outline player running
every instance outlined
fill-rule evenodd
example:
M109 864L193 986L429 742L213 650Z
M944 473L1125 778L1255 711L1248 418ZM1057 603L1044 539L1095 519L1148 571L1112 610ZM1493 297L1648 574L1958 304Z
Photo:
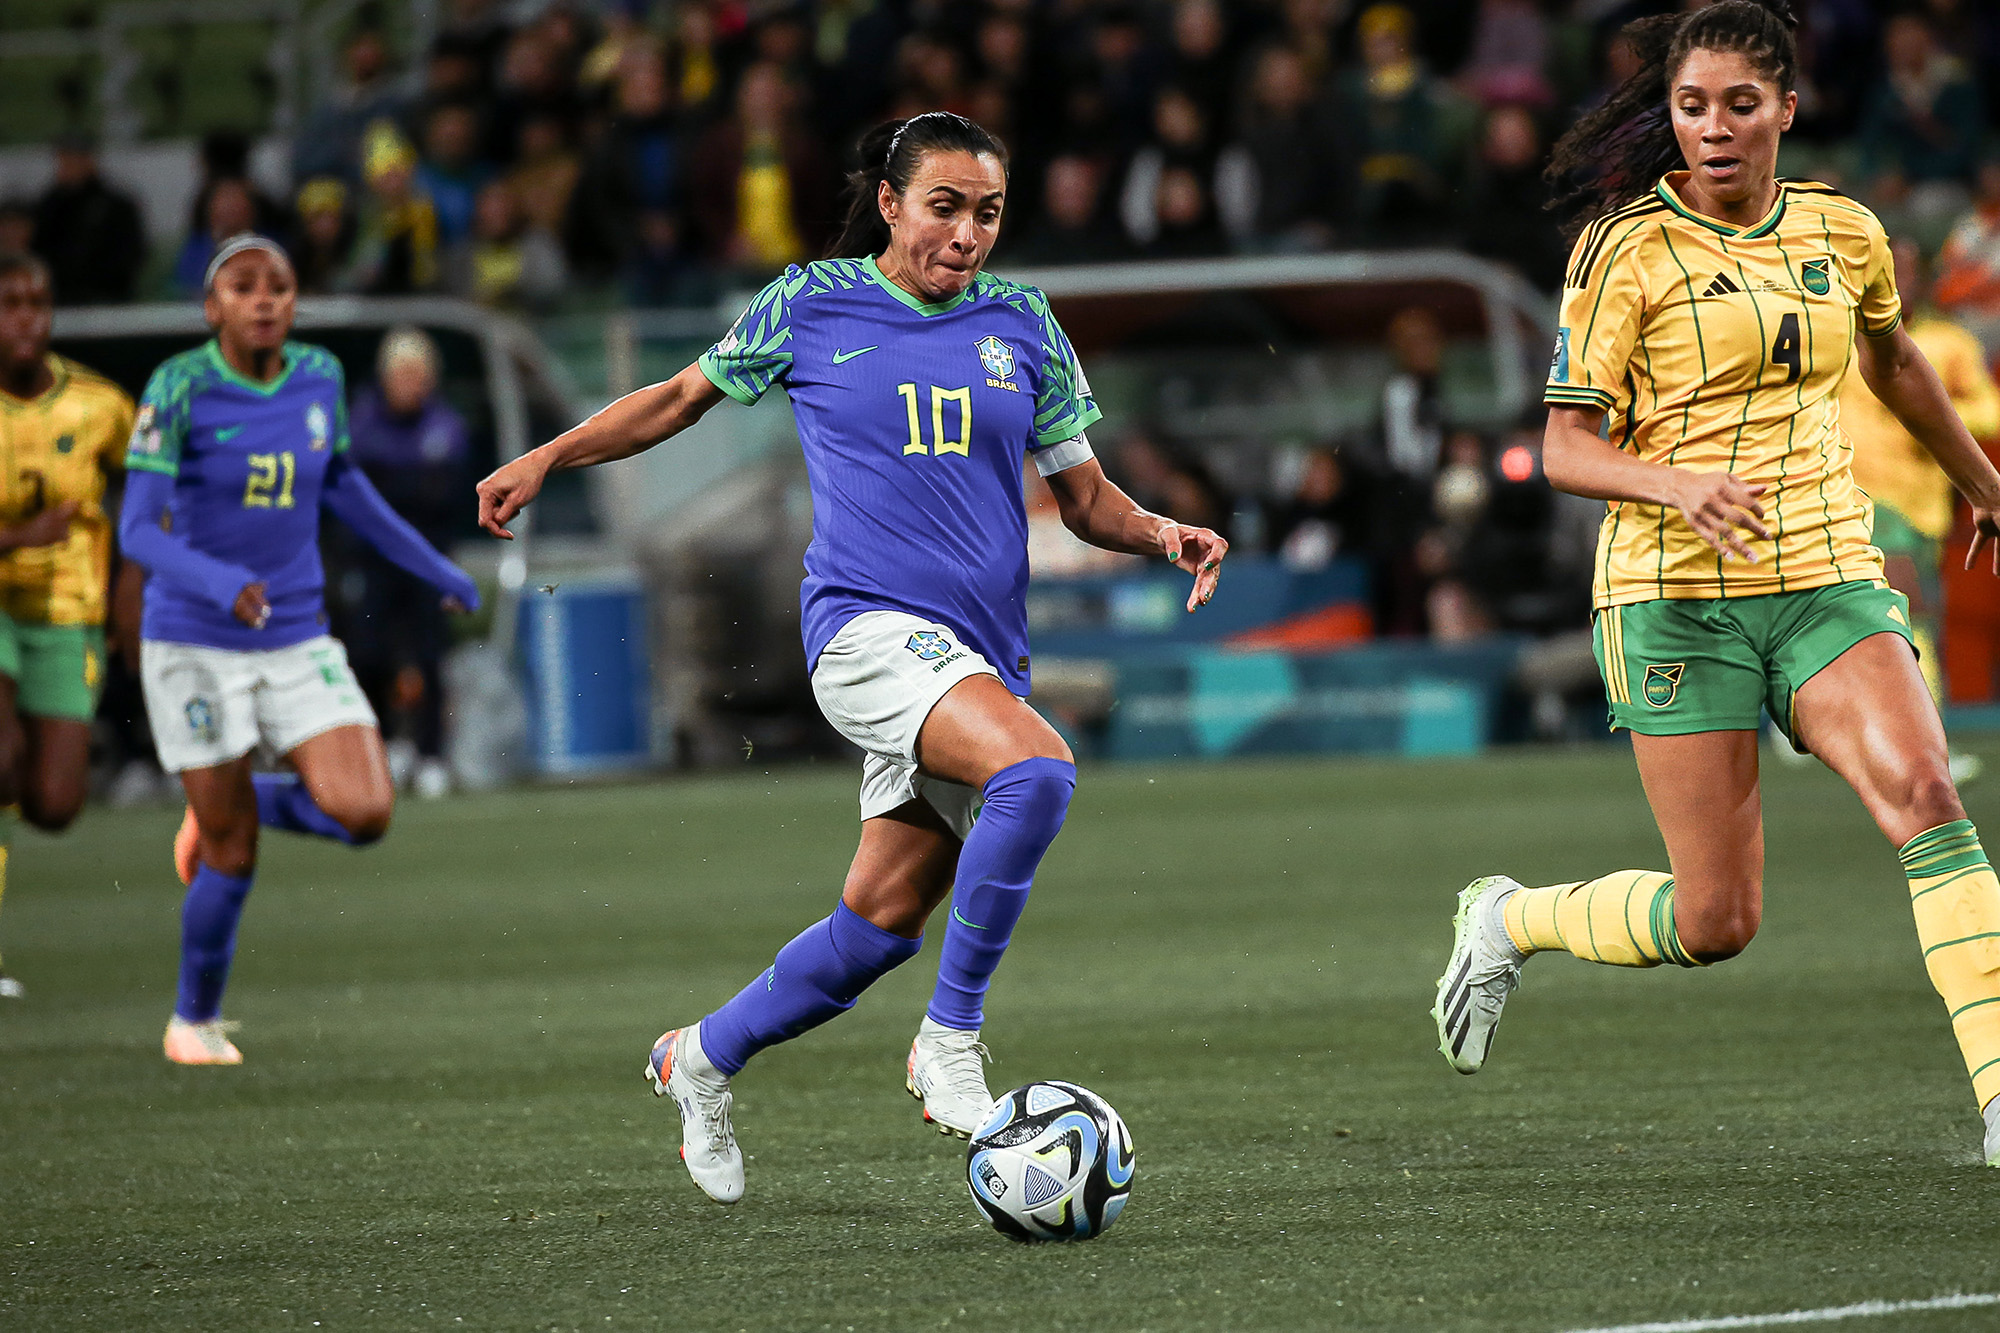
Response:
M1615 726L1630 729L1642 781L1668 851L1672 873L1629 869L1578 882L1530 889L1502 876L1476 881L1459 895L1454 945L1433 1009L1443 1054L1464 1074L1483 1066L1502 1007L1530 954L1553 950L1620 966L1705 966L1739 954L1760 925L1763 851L1756 742L1760 708L1849 783L1901 855L1929 976L1945 1001L1987 1122L1986 1156L2000 1162L2000 886L1952 785L1941 723L1912 651L1905 598L1887 586L1865 496L1854 487L1835 397L1850 363L1975 507L1974 555L2000 532L2000 476L1973 442L1903 323L1887 238L1870 211L1823 185L1774 179L1779 138L1794 117L1796 58L1788 13L1750 0L1729 1L1629 27L1644 67L1556 147L1552 177L1590 166L1599 213L1573 250L1549 387L1545 466L1552 485L1609 503L1598 550L1595 638Z
M861 794L862 837L837 907L779 951L774 964L716 1012L659 1038L645 1068L656 1092L673 1095L683 1117L683 1160L699 1187L721 1203L741 1197L744 1166L731 1123L731 1080L759 1050L797 1036L851 1007L867 986L918 952L926 919L949 892L953 900L935 989L907 1059L907 1087L942 1132L968 1136L992 1105L981 1066L983 998L1025 905L1035 871L1062 824L1076 779L1070 750L1031 706L1023 594L1028 574L1021 469L1024 452L1054 489L1066 525L1083 540L1116 552L1164 555L1195 575L1189 612L1212 596L1227 543L1215 533L1144 512L1105 478L1084 433L1100 415L1073 351L1041 293L980 271L999 230L1007 186L1006 150L986 130L955 114L933 112L879 128L864 139L846 228L829 259L789 269L756 297L727 336L675 378L633 394L479 483L481 523L499 537L552 471L627 458L686 428L726 396L747 404L781 384L793 402L815 507L802 594L803 636L815 694L829 721L865 752Z
M215 338L160 365L146 387L126 462L130 473L119 526L124 551L147 570L142 629L142 682L161 765L180 774L189 808L174 850L185 896L179 997L163 1041L168 1060L185 1064L238 1064L242 1059L219 1016L239 919L253 882L259 824L359 845L379 840L389 825L394 795L376 719L349 669L342 644L325 634L318 532L322 505L396 563L439 589L452 605L477 606L476 586L390 509L349 456L343 370L325 349L288 340L297 296L292 265L276 242L245 232L223 244L205 274L204 312ZM252 773L253 752L261 746L287 762L297 777Z
M46 831L62 831L76 819L87 794L90 730L102 681L112 544L105 500L109 480L122 470L122 454L133 420L133 402L117 385L50 351L53 303L50 275L39 258L0 253L0 446L7 470L0 472L0 805L15 806L27 822ZM0 893L4 893L11 817L0 816ZM25 992L18 981L0 969L0 998L18 998Z

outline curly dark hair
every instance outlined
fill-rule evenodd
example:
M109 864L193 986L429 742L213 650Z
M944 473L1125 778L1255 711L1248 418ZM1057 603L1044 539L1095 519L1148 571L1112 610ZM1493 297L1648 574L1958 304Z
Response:
M1683 164L1669 116L1666 91L1688 55L1696 49L1742 53L1785 94L1793 90L1797 76L1796 23L1788 0L1722 0L1692 12L1659 15L1637 21L1622 30L1639 60L1639 69L1597 109L1580 118L1556 144L1544 176L1555 193L1549 207L1570 215L1568 231L1573 236L1598 217L1644 194L1662 174Z

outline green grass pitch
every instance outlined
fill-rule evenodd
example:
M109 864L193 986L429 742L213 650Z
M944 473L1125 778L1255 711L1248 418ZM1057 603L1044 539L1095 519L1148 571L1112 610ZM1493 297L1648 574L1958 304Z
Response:
M31 993L0 1011L0 1329L1560 1329L2000 1290L2000 1172L1979 1166L1980 1125L1940 1003L1925 982L1896 860L1844 788L1820 769L1769 773L1766 931L1742 959L1707 973L1634 973L1550 957L1531 966L1483 1075L1462 1079L1437 1056L1427 1009L1448 940L1452 893L1482 872L1546 882L1664 860L1627 754L1609 748L1448 763L1273 763L1088 769L988 1011L993 1087L1064 1076L1103 1092L1132 1125L1139 1157L1134 1201L1115 1230L1087 1245L1016 1247L983 1227L964 1192L962 1148L924 1127L903 1089L903 1058L935 968L936 941L840 1020L755 1062L736 1086L749 1193L734 1209L706 1202L675 1160L676 1117L640 1080L650 1040L726 998L834 899L854 838L854 773L843 768L606 788L538 790L405 806L389 842L366 852L270 837L229 1003L250 1063L238 1071L169 1068L158 1045L172 997L179 892L167 859L175 814L93 812L65 839L19 838L4 922L8 961ZM1993 1328L1987 1309L1865 1320L1886 1332ZM2000 778L1968 792L1972 814L2000 836Z

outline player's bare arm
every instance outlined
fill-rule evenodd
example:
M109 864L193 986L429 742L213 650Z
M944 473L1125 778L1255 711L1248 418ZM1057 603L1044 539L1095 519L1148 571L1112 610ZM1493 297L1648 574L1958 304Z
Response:
M1543 466L1548 480L1556 489L1591 499L1646 503L1676 508L1696 534L1721 553L1754 563L1757 558L1740 533L1744 532L1769 540L1761 498L1768 489L1725 472L1700 472L1642 460L1615 447L1601 436L1603 413L1579 408L1553 407L1545 430Z
M587 467L635 456L692 425L725 396L695 364L670 379L629 393L555 439L497 469L477 485L480 526L493 535L512 541L513 535L505 526L536 497L550 471Z
M1904 325L1881 337L1862 336L1856 339L1860 371L1869 388L1930 454L1974 509L1975 533L1964 561L1967 570L1984 547L1993 544L1993 572L2000 575L2000 473L1976 442L1952 405L1948 392Z
M0 552L57 545L67 539L71 525L80 508L77 501L66 501L42 511L18 525L0 529Z
M1186 609L1192 612L1212 599L1229 543L1210 529L1180 523L1142 508L1105 475L1100 464L1093 459L1047 476L1065 526L1081 540L1104 549L1127 554L1163 554L1179 568L1195 575L1195 582Z

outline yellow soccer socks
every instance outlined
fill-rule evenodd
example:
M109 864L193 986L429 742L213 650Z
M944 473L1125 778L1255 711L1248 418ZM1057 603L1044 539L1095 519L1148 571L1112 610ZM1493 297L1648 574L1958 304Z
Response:
M1584 960L1625 967L1653 967L1667 962L1688 968L1700 965L1680 944L1673 920L1674 882L1670 875L1655 871L1623 870L1592 880L1515 891L1503 902L1502 919L1511 943L1524 955L1545 951L1562 951Z
M1920 833L1899 851L1909 883L1919 941L1931 981L1946 1005L1981 1108L1988 1107L2000 1093L2000 885L1970 821L1961 819Z

